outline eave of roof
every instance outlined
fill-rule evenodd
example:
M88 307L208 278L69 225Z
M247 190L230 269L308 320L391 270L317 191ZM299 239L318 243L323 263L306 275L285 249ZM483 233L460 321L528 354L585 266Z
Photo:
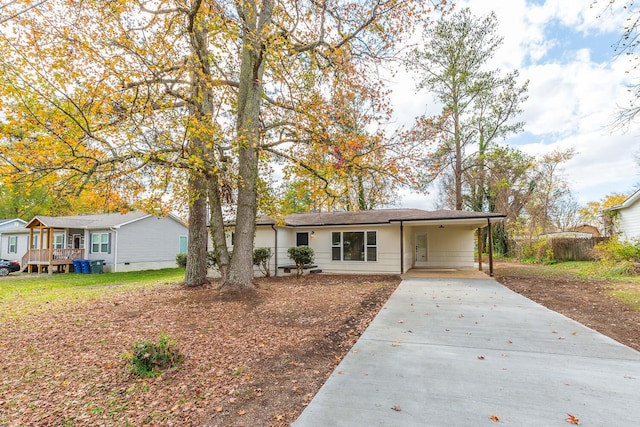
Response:
M284 225L290 227L331 226L366 225L378 225L402 222L449 222L487 219L497 221L504 219L505 214L495 213L441 210L433 211L428 211L417 209L382 209L378 210L351 212L329 212L294 214L284 216ZM275 225L276 221L271 217L261 216L256 219L257 225Z
M631 206L637 202L640 198L640 188L621 203L617 205L604 209L604 211L613 211L627 208Z

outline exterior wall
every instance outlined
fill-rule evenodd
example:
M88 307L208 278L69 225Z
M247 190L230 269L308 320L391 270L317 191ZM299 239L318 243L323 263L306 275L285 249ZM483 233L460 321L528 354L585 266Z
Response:
M411 242L409 249L410 258L408 266L413 267L413 257L415 245L415 234L421 232L427 232L427 264L423 267L430 268L468 268L474 266L474 229L470 229L462 227L457 227L453 225L447 225L443 228L433 227L405 227L406 232L405 241Z
M322 227L302 227L290 228L289 241L278 242L285 254L284 260L279 260L280 265L293 264L286 254L286 250L290 247L295 246L295 237L297 232L314 232L314 238L310 238L309 245L314 251L314 264L325 273L374 274L378 273L389 274L400 274L400 224L389 224L391 225ZM334 232L356 232L377 231L377 261L332 261L332 234Z
M88 230L85 236L85 245L88 255L88 259L96 260L101 259L105 260L104 271L131 271L172 267L176 267L176 257L180 248L180 236L188 235L187 227L171 218L148 217L123 226L116 230L91 230L91 233L102 232L111 232L111 254L95 253L90 253L91 241ZM117 263L114 270L114 262Z
M5 259L12 260L16 260L22 263L22 257L28 252L28 247L29 233L12 233L8 234L4 234L0 234L0 258ZM17 236L17 253L8 253L9 237L11 236Z
M628 207L619 210L619 223L620 237L624 240L640 240L640 203L635 203Z

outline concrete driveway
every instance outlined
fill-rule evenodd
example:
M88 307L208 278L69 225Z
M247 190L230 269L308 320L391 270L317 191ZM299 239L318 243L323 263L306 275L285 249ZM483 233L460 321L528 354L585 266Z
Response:
M411 277L404 280L350 352L343 360L293 426L297 427L360 426L448 426L531 426L540 427L573 425L572 415L583 426L640 427L640 353L509 290L490 278L427 278Z

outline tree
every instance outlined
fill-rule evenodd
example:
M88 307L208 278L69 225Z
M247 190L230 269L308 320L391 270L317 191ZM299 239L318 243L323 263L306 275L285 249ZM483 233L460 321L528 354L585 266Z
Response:
M636 69L640 64L639 58L640 38L640 8L637 2L633 0L609 0L601 3L605 3L604 10L608 10L612 12L616 4L621 5L624 12L628 15L620 38L614 46L616 52L620 55L627 55L630 59L632 69ZM614 126L626 128L635 120L640 112L640 105L638 101L640 98L640 83L635 83L630 86L629 91L633 96L628 106L620 108L619 112L614 122ZM594 4L599 2L596 0Z
M530 228L531 233L544 234L554 231L552 217L554 212L566 199L570 193L570 189L565 179L562 174L561 165L573 158L576 153L573 148L564 150L555 150L549 153L543 155L537 164L537 170L535 178L536 188L528 207L528 211L530 219Z
M613 193L603 197L598 201L591 201L578 210L578 215L583 223L591 225L596 225L601 232L603 236L607 236L612 235L611 231L612 231L613 222L611 217L607 215L606 209L621 204L626 200L628 196L622 193Z
M330 87L351 87L356 76L373 76L365 71L379 62L399 44L412 25L420 23L435 5L420 0L349 0L310 2L262 0L181 1L177 0L116 2L52 0L17 19L16 26L2 31L0 50L4 53L1 64L2 117L7 118L3 133L17 139L10 150L18 157L35 148L36 155L10 173L20 175L44 176L65 171L95 182L114 182L130 197L144 200L144 205L170 210L187 200L189 229L188 255L185 284L195 286L206 282L206 217L208 204L213 243L226 289L253 290L253 242L257 210L261 197L263 164L277 159L298 164L294 149L304 140L320 150L327 139L315 137L322 133L313 116L329 104ZM230 203L235 217L235 253L230 257L224 238L225 210Z
M522 130L522 123L511 123L512 119L521 112L520 104L526 99L527 84L517 85L518 71L500 77L499 71L485 71L486 65L502 43L502 38L496 34L497 24L495 13L480 19L472 15L470 9L466 8L426 30L424 48L413 50L410 61L410 68L420 74L419 89L430 89L443 105L443 133L438 146L430 160L431 165L436 172L427 178L430 183L449 167L452 171L456 210L462 210L464 206L464 188L465 171L475 169L475 178L471 185L472 209L481 210L485 196L484 180L485 174L484 155L492 143ZM477 150L474 155L467 152L473 147Z

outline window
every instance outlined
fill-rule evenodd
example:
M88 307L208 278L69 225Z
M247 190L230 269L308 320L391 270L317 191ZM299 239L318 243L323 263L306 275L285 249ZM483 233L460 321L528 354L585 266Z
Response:
M91 253L110 253L110 233L95 233L91 235Z
M377 232L373 231L365 232L332 232L332 260L337 261L377 261Z
M296 234L296 246L308 246L309 244L309 233L307 232L299 232L297 233Z
M17 236L9 236L8 239L8 253L17 253Z
M64 247L64 235L62 234L55 234L54 237L54 241L53 245L54 249L63 249Z
M34 234L32 240L32 249L38 250L39 235Z
M187 236L179 236L179 253L187 253Z

